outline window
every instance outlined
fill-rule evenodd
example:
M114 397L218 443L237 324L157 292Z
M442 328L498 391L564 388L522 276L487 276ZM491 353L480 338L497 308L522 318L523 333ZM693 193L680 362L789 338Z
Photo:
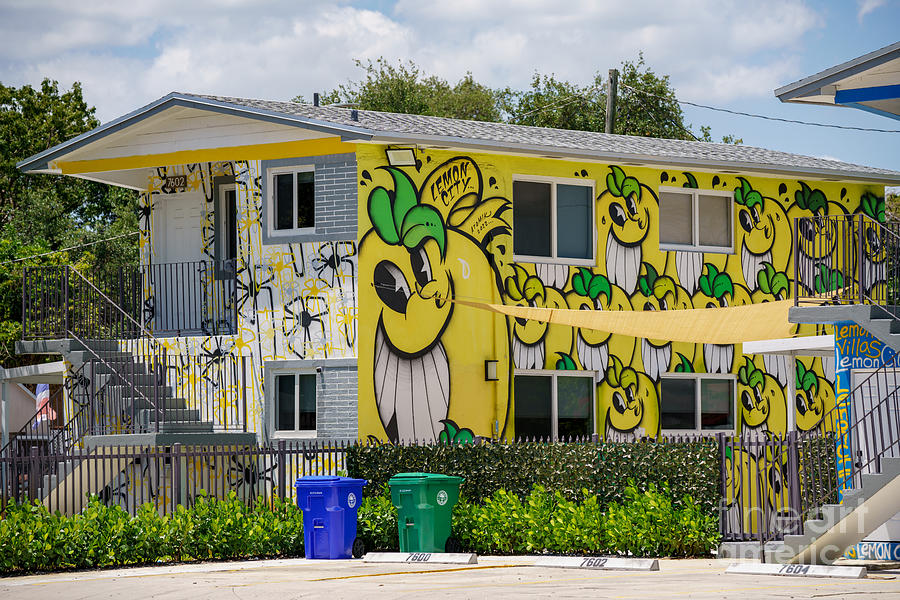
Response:
M515 415L515 436L520 437L549 437L553 438L590 435L595 433L594 373L590 371L552 371L531 370L516 372L514 380Z
M315 175L313 167L292 167L286 168L269 169L268 176L269 235L274 236L307 232L314 232L315 222Z
M316 435L316 376L315 372L276 373L274 377L275 381L274 401L274 428L276 435L288 432Z
M235 184L218 186L218 196L216 209L217 213L216 226L216 261L221 264L230 265L232 267L223 266L223 271L233 272L233 264L226 261L234 261L237 257L237 213L236 190Z
M661 249L709 251L714 252L733 252L733 193L729 192L671 187L661 187L659 194L659 228Z
M733 431L735 422L735 378L700 374L669 374L662 377L660 387L661 427L662 431L683 431L704 432Z
M517 178L513 182L513 219L514 253L516 257L527 260L548 259L571 264L585 264L594 262L595 252L594 201L593 185L586 185L584 181L555 178Z

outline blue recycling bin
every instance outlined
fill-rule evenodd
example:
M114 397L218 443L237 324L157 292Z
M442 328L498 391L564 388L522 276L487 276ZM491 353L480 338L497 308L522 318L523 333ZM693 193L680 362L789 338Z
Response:
M362 487L368 482L364 479L330 476L307 476L296 479L295 486L298 507L303 511L305 556L312 559L347 559L353 556L360 557L365 553L364 545L357 537L357 511L362 498Z

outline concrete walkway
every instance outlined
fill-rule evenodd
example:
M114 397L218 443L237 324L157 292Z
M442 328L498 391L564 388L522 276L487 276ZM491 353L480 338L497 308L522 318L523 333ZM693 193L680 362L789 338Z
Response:
M7 599L79 599L124 598L131 600L147 598L192 599L205 598L287 600L297 598L359 599L378 598L488 598L492 599L528 597L583 598L791 598L871 596L879 598L900 598L900 571L878 571L861 580L834 580L724 574L732 560L661 560L659 572L619 572L540 568L529 566L534 557L479 557L477 565L455 567L444 565L364 564L360 561L311 561L300 559L194 564L29 576L0 579L0 597Z

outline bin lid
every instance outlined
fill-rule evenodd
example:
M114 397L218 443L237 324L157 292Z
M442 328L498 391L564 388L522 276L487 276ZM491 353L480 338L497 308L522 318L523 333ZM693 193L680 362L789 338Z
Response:
M304 476L296 480L294 485L297 487L309 485L312 486L320 486L324 484L336 483L342 479L341 477L333 476Z
M434 473L412 472L408 473L399 473L390 478L389 483L397 479L397 483L404 481L408 481L416 479L421 480L446 480L450 479L463 481L461 477L454 476Z

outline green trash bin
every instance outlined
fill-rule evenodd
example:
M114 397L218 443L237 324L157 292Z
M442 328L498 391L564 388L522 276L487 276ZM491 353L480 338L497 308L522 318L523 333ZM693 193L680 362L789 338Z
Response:
M392 501L398 512L398 522L399 544L401 552L459 552L459 541L451 536L452 509L458 501L460 484L465 480L461 477L427 473L398 473L389 480Z

